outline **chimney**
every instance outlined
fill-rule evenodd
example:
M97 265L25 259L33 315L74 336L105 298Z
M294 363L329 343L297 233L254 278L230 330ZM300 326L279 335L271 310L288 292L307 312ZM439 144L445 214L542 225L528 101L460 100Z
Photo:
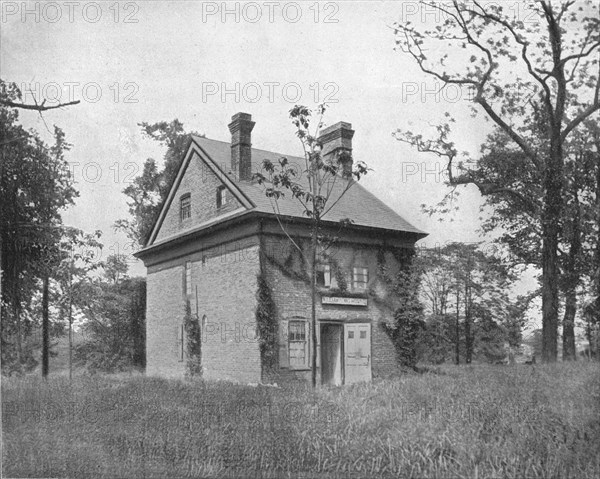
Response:
M231 143L231 169L235 178L239 180L250 180L252 175L251 168L251 133L255 124L250 114L239 112L234 115L231 122L228 126L232 136Z
M320 132L319 141L322 146L322 156L325 160L331 158L342 163L342 176L346 178L351 177L353 164L352 155L352 139L355 132L352 129L352 124L345 122L339 122L328 127Z

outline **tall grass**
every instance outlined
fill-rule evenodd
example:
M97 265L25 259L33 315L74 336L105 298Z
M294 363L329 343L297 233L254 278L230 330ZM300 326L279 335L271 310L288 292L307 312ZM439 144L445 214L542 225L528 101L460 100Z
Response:
M78 378L71 383L64 379L3 379L2 389L3 447L3 477L104 477L108 478L251 477L497 477L600 478L600 379L596 363L576 363L551 366L469 367L443 369L443 374L412 375L350 387L312 391L302 387L286 389L242 386L225 383L191 383L144 378Z

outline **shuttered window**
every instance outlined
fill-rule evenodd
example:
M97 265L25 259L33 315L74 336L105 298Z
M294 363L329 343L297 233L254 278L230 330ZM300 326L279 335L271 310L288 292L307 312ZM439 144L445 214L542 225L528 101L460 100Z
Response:
M295 319L291 320L284 320L280 322L279 355L279 364L281 368L300 369L307 369L309 366L309 334L308 321L301 319Z

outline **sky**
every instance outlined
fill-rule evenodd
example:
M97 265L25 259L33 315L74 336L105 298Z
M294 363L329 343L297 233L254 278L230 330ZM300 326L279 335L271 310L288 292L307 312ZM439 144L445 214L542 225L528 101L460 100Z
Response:
M233 113L250 112L256 124L251 137L255 148L300 155L301 147L287 113L295 103L311 106L327 101L326 125L347 120L354 128L353 156L373 169L362 181L363 185L414 225L430 234L418 244L429 247L455 241L490 241L479 236L481 197L474 187L466 188L457 204L461 209L442 218L425 215L419 206L436 204L445 194L442 160L418 153L392 136L397 129L421 131L442 120L447 110L458 120L454 139L460 149L476 154L491 126L480 117L470 117L468 94L455 90L438 93L439 84L423 74L408 56L396 50L392 24L401 21L437 21L416 9L414 1L262 2L139 1L135 2L1 2L0 73L3 80L15 82L22 88L25 102L47 97L47 104L80 100L78 105L39 114L21 111L20 120L50 142L53 123L61 127L73 146L67 156L80 195L75 206L64 212L64 223L89 231L103 230L101 260L114 253L131 254L135 248L122 233L114 232L114 221L127 217L127 199L122 192L150 156L162 163L164 148L141 135L138 123L180 119L186 128L225 142L231 140L227 126ZM131 274L146 274L143 264L131 257Z

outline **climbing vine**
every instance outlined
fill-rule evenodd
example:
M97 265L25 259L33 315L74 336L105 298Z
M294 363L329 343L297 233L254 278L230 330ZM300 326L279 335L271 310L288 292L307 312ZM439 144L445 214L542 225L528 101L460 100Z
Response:
M186 338L187 360L187 375L190 377L196 377L201 376L202 371L201 364L201 329L197 315L192 314L191 309L190 300L186 301L184 320L184 327Z
M262 273L257 276L257 304L256 311L257 333L259 340L259 346L263 366L267 368L272 368L276 366L277 350L277 340L278 332L277 315L275 303L273 299L271 290L266 279Z
M380 248L377 255L377 265L378 277L388 290L386 306L393 311L393 321L383 324L383 329L393 341L396 351L397 359L401 365L414 369L417 362L417 353L416 348L419 332L424 326L422 318L423 307L419 299L419 291L421 274L417 265L414 261L414 251L404 248ZM385 258L386 251L390 252L400 267L399 271L394 274L390 273Z

